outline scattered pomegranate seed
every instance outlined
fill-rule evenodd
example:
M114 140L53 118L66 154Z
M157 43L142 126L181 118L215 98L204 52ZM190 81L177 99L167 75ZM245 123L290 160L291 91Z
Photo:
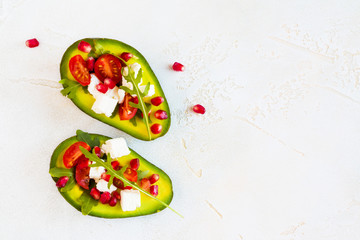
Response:
M107 173L102 173L101 178L106 181L109 182L110 179L110 175L106 174Z
M184 65L180 64L182 63L175 62L172 67L174 69L172 70L179 71L184 71L185 69Z
M108 90L108 86L104 85L106 84L100 83L96 85L96 89L100 92L105 94Z
M125 59L125 63L126 62L133 57L133 54L127 52L123 52L120 56L124 61Z
M88 43L84 41L80 41L78 45L78 50L83 51L81 52L89 53L91 50L91 45Z
M120 164L118 161L112 161L111 164L113 168L113 169L117 171L121 169Z
M95 200L99 200L100 198L100 191L94 187L94 188L91 189L90 194Z
M151 130L153 134L157 134L161 133L162 129L162 125L157 123L156 123L151 126Z
M87 68L89 71L90 72L94 71L94 69L95 59L93 57L89 57L86 61L86 64Z
M167 112L163 110L157 110L154 114L155 118L162 120L167 119L168 117Z
M100 200L102 204L106 204L110 201L111 195L109 192L105 192L101 194L100 199Z
M33 48L39 46L39 43L37 39L35 38L31 39L30 39L26 41L26 46L30 48Z
M109 201L109 205L113 207L116 205L117 201L118 200L114 197L111 197Z
M124 188L124 184L123 181L115 177L113 180L113 185L120 189L123 189Z
M158 185L154 185L150 186L150 194L156 197L158 194Z
M127 168L123 174L126 179L133 182L136 182L137 180L138 174L137 176L137 171L136 171L131 168Z
M110 89L113 89L116 85L114 81L109 78L107 78L104 80L104 84Z
M65 186L69 179L69 177L65 176L61 176L63 177L60 177L56 183L56 186L59 188L61 188Z
M164 98L160 96L156 97L155 97L151 99L151 101L152 105L157 106L161 105L160 104L164 102Z
M94 150L95 153L100 159L101 155L101 151L100 147L96 146L95 145Z
M151 183L150 185L150 180L146 178L142 178L144 179L141 179L140 184L140 186L143 190L148 191L150 187Z
M150 183L153 184L159 180L159 175L157 174L152 174L149 178Z
M133 97L129 100L132 102L136 104L140 103L139 102L138 97L136 96L134 97Z
M112 191L112 196L116 198L117 200L121 200L121 194L120 196L119 192L115 191L113 193Z
M134 171L138 170L140 163L139 164L139 159L135 158L136 159L132 159L130 162L130 165L131 169L136 170Z
M125 188L124 186L124 189L129 190L134 189L130 186L126 186Z
M195 113L204 114L206 110L205 109L202 105L198 104L194 106L193 109L193 110Z

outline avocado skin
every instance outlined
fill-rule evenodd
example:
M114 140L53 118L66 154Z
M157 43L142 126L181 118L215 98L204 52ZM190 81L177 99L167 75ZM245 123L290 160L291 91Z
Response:
M123 212L120 207L120 203L117 203L116 207L110 207L108 204L104 205L100 203L97 205L89 215L91 216L103 218L122 218L142 216L156 213L162 211L165 207L156 201L142 194L142 203L141 207L134 211L128 212ZM145 170L150 170L150 173L156 173L160 176L159 184L159 188L163 187L159 192L158 197L168 205L171 203L173 196L172 183L170 178L164 171L147 161L133 150L129 148L131 152L131 157L128 159L139 158L140 162L140 168L145 165L147 166ZM54 151L51 157L50 168L56 167L65 168L62 162L62 158L64 153L69 146L78 141L74 135L60 143ZM81 211L81 203L78 199L84 190L77 185L70 192L62 192L58 189L59 193L64 197L66 201L79 211ZM99 137L101 144L111 138L102 135L94 134L89 134L91 135ZM53 177L55 184L58 179ZM163 184L160 186L160 179Z
M134 127L129 121L121 121L116 108L116 114L110 117L107 117L103 114L97 114L90 109L94 101L93 97L87 92L86 87L79 87L75 97L70 100L82 111L88 115L98 120L114 127L138 139L147 141L154 140L166 134L170 128L171 120L171 115L169 106L167 100L158 80L147 61L139 51L129 45L117 40L104 38L85 38L75 42L69 47L68 47L63 56L60 65L60 71L61 79L67 78L67 79L75 81L69 69L69 60L76 55L81 55L85 61L88 57L88 53L81 52L76 48L81 40L90 43L93 47L95 42L101 44L104 48L104 50L118 56L123 52L130 52L139 59L131 59L127 62L131 64L134 62L138 62L142 67L143 71L143 82L150 81L155 87L156 94L152 97L159 96L164 97L164 102L158 107L152 105L152 113L160 109L166 111L169 119L159 120L152 116L151 117L152 124L157 123L161 124L163 128L160 134L151 134L151 139L149 139L143 120L137 119L138 126Z

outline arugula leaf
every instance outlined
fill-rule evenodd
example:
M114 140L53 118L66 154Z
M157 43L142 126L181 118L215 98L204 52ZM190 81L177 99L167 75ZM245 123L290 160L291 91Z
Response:
M151 171L147 170L145 171L137 171L139 172L138 175L138 179L142 179L146 177L149 173Z
M148 82L147 87L144 89L148 91L141 92L138 85L140 83L142 76L142 71L141 67L135 79L135 73L128 64L119 57L115 55L113 56L115 56L121 60L127 67L128 68L128 72L127 76L124 76L122 67L122 74L125 79L129 82L131 82L133 86L133 90L131 90L127 87L121 86L120 88L124 90L126 92L132 95L136 95L137 96L139 101L138 104L132 103L134 102L129 102L129 105L133 107L138 108L143 114L143 120L145 124L147 131L149 139L150 140L151 140L151 136L149 118L148 113L149 115L150 108L146 107L146 105L143 99L146 95L149 90L150 86Z
M96 41L98 40L93 39L93 42L89 44L92 46L92 47L90 52L88 56L91 57L97 58L102 55L108 53L110 53L110 51L105 50L103 46Z
M53 177L58 177L67 176L72 177L73 175L73 171L70 169L54 167L49 170L49 174Z
M135 126L137 126L137 122L135 117L132 118L128 121L133 124L133 126L137 127Z
M73 189L74 186L75 188L76 183L75 179L72 177L71 176L65 186L66 187L61 188L60 191L61 192L65 192L69 191Z
M84 132L80 130L77 130L76 133L77 137L76 135L78 141L81 141L86 143L92 148L96 146L99 146L100 144L99 138L95 136L92 136L88 133Z
M62 84L64 88L61 92L63 96L66 96L71 99L75 97L76 95L76 93L79 87L81 87L80 83L65 78L61 80L58 82Z
M89 194L89 193L84 191L80 197L79 200L80 200L82 204L81 207L81 211L83 215L87 215L91 212L93 207L95 207L98 203L98 201L92 198Z
M89 166L91 166L95 165L96 166L100 166L104 167L107 171L106 174L107 174L114 178L115 177L121 180L127 185L132 187L138 190L144 194L157 201L164 206L168 208L178 215L183 218L183 216L167 204L161 200L155 197L146 191L145 191L138 186L138 185L131 182L125 178L123 174L127 167L125 166L120 170L115 170L112 168L111 161L109 161L109 159L105 162L100 159L96 154L90 152L81 146L79 148L81 151L85 156L87 158L91 161L95 162L96 163Z

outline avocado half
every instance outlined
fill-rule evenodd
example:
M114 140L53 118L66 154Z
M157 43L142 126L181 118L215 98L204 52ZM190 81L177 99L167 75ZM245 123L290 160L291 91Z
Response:
M162 125L162 132L159 134L155 134L151 133L151 137L150 139L145 125L141 118L136 117L136 127L128 120L120 120L117 109L115 109L116 114L110 117L105 116L104 114L98 114L91 110L91 108L95 100L92 95L88 92L86 87L80 87L76 90L75 97L71 99L78 108L90 116L123 131L136 138L148 141L153 140L166 134L170 126L171 116L169 106L164 93L157 78L143 55L134 48L120 41L103 38L87 38L76 41L65 51L60 64L60 69L61 79L67 79L76 81L69 70L69 62L72 57L76 55L80 55L87 61L89 53L85 53L77 49L80 41L84 41L90 43L92 47L99 46L105 51L116 56L120 56L121 53L126 52L132 53L134 56L126 63L130 64L137 63L141 65L143 72L143 84L150 82L155 88L155 95L144 99L144 101L150 103L151 98L159 96L164 97L164 102L158 106L152 106L151 113L149 117L151 122L150 126L155 123L158 123ZM168 118L164 120L155 119L154 114L157 110L163 110L167 112Z
M140 207L133 211L123 212L119 203L114 207L112 207L107 204L105 205L100 202L93 208L89 215L104 218L121 218L141 216L156 213L164 209L166 207L154 199L152 199L141 192L141 207ZM161 177L159 179L156 183L159 187L159 193L157 198L169 205L173 197L172 183L170 178L165 172L148 161L131 149L130 148L131 153L128 155L117 159L120 163L123 166L129 163L131 159L138 158L140 162L139 170L144 171L149 170L148 175L157 174ZM65 140L57 146L52 155L50 165L50 169L54 167L65 168L63 161L63 156L66 150L74 143L78 141L75 135ZM75 208L80 211L82 202L79 199L84 191L77 183L74 188L67 192L59 192L65 199L68 202ZM98 137L100 141L100 145L110 138L102 135L92 134L89 135ZM59 179L53 177L54 183ZM92 198L89 194L88 198Z

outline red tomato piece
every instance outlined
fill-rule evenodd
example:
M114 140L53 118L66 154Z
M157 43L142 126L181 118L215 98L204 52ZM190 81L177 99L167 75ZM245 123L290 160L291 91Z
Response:
M77 81L81 84L81 85L86 86L90 84L90 77L89 70L88 70L86 62L84 60L81 55L76 55L70 59L69 64L69 68L72 75L75 79Z
M99 80L103 82L106 78L108 78L115 82L115 84L119 83L122 79L121 68L122 67L121 63L119 59L113 55L109 54L105 54L101 56L100 56L95 63L94 69L95 73L95 74Z
M130 181L135 182L137 181L137 171L134 170L130 168L127 168L124 173L124 177Z
M78 160L84 154L80 151L79 147L81 146L90 151L90 146L84 142L77 142L73 144L65 151L63 158L63 162L66 168L71 168L76 165Z
M84 156L82 156L79 160L79 161L76 167L75 175L75 179L78 184L83 188L87 190L89 189L89 184L90 180L89 173L90 169L89 164L89 160Z
M131 95L127 94L126 93L124 100L124 102L120 105L119 110L119 114L120 120L129 120L135 116L138 109L130 106L129 103L129 101L136 103L136 100L138 103L138 99L136 98L132 98Z

